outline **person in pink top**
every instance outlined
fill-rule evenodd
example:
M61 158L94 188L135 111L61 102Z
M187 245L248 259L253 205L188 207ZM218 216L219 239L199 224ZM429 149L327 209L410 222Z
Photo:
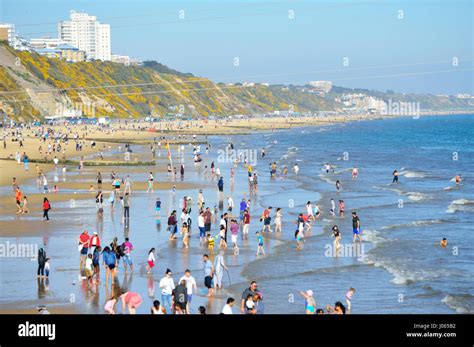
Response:
M136 314L136 308L140 306L142 302L142 299L139 293L129 291L121 295L122 306L122 310L124 314L127 306L128 308L129 314Z
M130 242L128 237L124 239L126 240L125 241L122 246L123 246L124 250L124 255L122 256L124 267L125 272L127 272L127 266L131 267L130 268L130 270L133 274L134 268L131 256L131 252L133 249L133 244Z
M230 228L231 234L231 238L233 245L234 255L238 255L239 253L239 248L237 243L237 239L239 231L239 224L238 224L236 219L232 219L231 221Z

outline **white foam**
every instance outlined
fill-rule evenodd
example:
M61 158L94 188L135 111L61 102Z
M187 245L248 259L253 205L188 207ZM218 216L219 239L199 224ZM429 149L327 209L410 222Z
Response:
M446 304L447 306L456 311L456 313L464 314L469 313L469 310L461 305L459 301L461 301L459 299L454 296L450 295L447 295L440 301Z
M426 196L428 195L423 193L417 192L408 192L403 194L404 195L408 195L408 198L413 201L419 201L426 200L428 196Z
M427 176L423 173L409 170L404 170L400 172L400 175L403 175L404 177L411 178L423 178Z
M407 227L413 227L426 226L443 223L443 221L438 219L434 219L436 220L422 220L410 222L408 223L400 224L385 226L380 229L385 230L400 228Z
M451 202L446 211L448 213L454 213L457 211L466 211L473 212L474 210L474 202L473 200L463 199L458 199Z

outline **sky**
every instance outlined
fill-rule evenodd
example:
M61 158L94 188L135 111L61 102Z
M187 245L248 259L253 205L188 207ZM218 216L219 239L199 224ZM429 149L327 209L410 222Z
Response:
M197 0L181 1L137 0L0 0L0 23L14 23L19 34L27 39L48 36L57 37L57 21L69 19L70 10L82 11L97 16L99 21L111 25L112 53L129 55L144 60L156 60L174 69L221 82L261 82L291 84L302 84L317 80L329 80L338 86L407 92L441 94L474 93L474 53L473 0L467 0L331 0L223 0L207 1Z

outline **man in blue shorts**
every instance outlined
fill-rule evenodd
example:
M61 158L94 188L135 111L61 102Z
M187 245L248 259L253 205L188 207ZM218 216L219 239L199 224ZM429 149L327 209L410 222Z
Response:
M353 232L353 242L355 242L357 237L359 240L359 242L362 242L360 234L360 220L356 213L357 212L352 212L352 216Z

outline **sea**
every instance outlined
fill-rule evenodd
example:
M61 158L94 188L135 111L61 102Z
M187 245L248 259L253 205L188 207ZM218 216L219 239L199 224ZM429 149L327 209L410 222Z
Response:
M148 313L153 299L160 299L159 281L168 267L173 271L176 282L189 267L199 286L191 307L193 314L201 304L211 313L219 313L227 297L240 298L244 289L255 279L262 294L265 313L304 314L304 300L299 291L313 290L318 309L344 300L350 286L356 289L352 299L352 314L474 313L474 229L472 225L474 214L474 114L461 115L409 117L351 122L236 135L208 136L209 152L201 145L204 161L196 166L192 160L192 145L171 148L174 165L185 164L184 182L189 183L190 189L132 193L130 225L123 225L120 208L110 211L106 203L103 216L97 216L94 199L54 203L48 230L40 236L0 237L1 242L33 243L43 246L51 258L51 276L46 286L35 279L36 264L28 259L4 258L0 266L0 307L10 307L11 303L25 307L42 303L52 305L70 304L80 313L101 313L111 290L102 283L96 289L88 290L78 271L77 240L82 229L98 231L104 245L117 236L120 242L127 236L134 245L133 257L136 268L133 275L123 273L122 264L114 287L139 292L145 300L136 312ZM229 247L224 257L229 270L224 277L224 288L212 299L207 298L203 282L202 255L209 252L197 237L197 207L192 210L193 225L190 249L184 249L181 240L169 241L166 226L166 215L173 209L180 210L185 194L196 201L199 188L203 190L206 205L224 212L228 195L233 198L237 210L242 197L251 200L251 230L248 242L239 239L240 255L234 255L229 237ZM282 233L264 233L265 256L256 256L257 244L255 232L262 228L259 218L265 207L282 208L283 216ZM146 181L148 171L155 172L155 181L171 182L182 178L171 178L162 170L168 160L165 148L160 148L156 166L137 171L121 167L103 169L104 182L111 169L125 175L128 169L133 182ZM298 213L305 213L307 201L319 206L322 216L315 221L301 249L297 249L294 235ZM242 161L236 164L223 154L230 145L253 159L258 177L258 192L251 196L248 189L247 172ZM87 167L82 173L71 167L64 179L92 184L98 168ZM210 164L214 161L224 177L224 194L218 195L216 180L208 176ZM157 249L157 265L152 276L147 276L144 267L150 247ZM353 242L351 214L355 210L361 221L362 242ZM26 217L0 215L0 227L10 229L19 218L35 220L41 217L33 214ZM331 199L345 201L345 217L330 214ZM336 224L341 232L341 253L335 252L331 229ZM155 217L154 202L159 195L163 203L160 218ZM150 146L132 146L136 153L147 153ZM271 178L269 165L277 163L277 177ZM392 183L392 171L399 171L399 183ZM453 178L459 174L463 180L457 187ZM351 170L358 167L358 178L353 180ZM439 247L442 238L447 238L447 248ZM230 180L230 169L235 169L235 181ZM37 189L33 180L26 189ZM293 169L295 163L300 167L297 175ZM340 181L341 189L336 191L335 182ZM218 223L214 223L212 231L216 235ZM2 195L12 188L1 187ZM325 169L325 164L332 165L328 174ZM285 176L282 172L285 166L289 169Z

